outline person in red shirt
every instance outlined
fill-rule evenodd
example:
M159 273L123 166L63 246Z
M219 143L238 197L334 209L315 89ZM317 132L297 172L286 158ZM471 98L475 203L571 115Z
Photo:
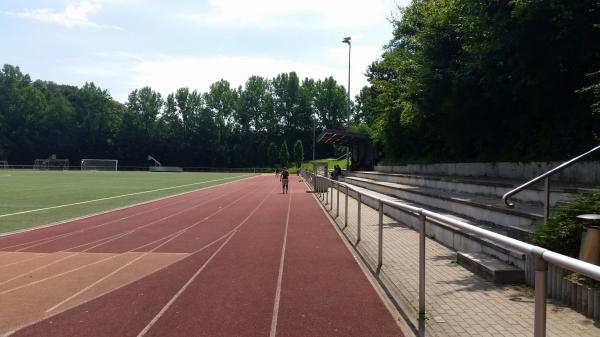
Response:
M282 192L283 194L287 194L288 190L288 187L289 173L287 169L288 168L284 168L281 173L281 177L280 180L282 183Z

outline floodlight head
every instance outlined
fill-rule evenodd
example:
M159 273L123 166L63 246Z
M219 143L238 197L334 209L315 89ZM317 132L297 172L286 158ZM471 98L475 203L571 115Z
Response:
M345 43L350 45L351 37L345 37L342 41L342 43Z

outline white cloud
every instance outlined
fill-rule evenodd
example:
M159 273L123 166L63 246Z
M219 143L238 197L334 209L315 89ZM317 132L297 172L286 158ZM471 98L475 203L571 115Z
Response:
M196 57L190 56L162 56L153 60L138 62L132 65L129 85L131 90L145 86L149 86L158 91L165 96L181 87L187 87L201 91L207 91L212 83L224 79L231 83L232 87L243 86L250 76L255 75L272 78L281 73L295 71L301 79L307 77L315 79L322 79L329 76L333 76L339 84L346 86L347 80L347 53L346 58L335 67L318 65L267 57L229 56ZM362 87L367 84L366 79L363 73L366 65L355 64L356 68L352 72L352 92L355 96ZM331 50L329 57L337 60L343 50ZM117 97L126 97L121 92ZM373 60L369 58L368 63Z
M97 66L69 66L64 69L77 75L82 75L91 78L95 78L114 77L118 75L114 68L109 67Z
M211 11L207 14L187 14L183 16L200 23L218 26L256 26L265 28L288 27L326 27L330 28L343 27L355 27L366 26L378 23L388 17L394 7L394 0L330 0L326 1L318 0L255 0L251 1L241 0L209 0Z
M20 12L8 12L7 14L26 19L61 25L69 28L76 27L112 28L116 29L120 29L119 27L99 24L93 21L89 17L90 15L97 12L101 7L100 3L93 1L87 1L83 0L75 3L71 3L66 6L64 10L60 11L56 11L52 9L45 8L33 9L26 9Z

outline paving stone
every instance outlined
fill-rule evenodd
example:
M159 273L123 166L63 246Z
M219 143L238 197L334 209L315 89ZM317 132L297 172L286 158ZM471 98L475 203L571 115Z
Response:
M426 322L427 336L501 336L512 337L533 335L533 321L534 307L533 298L529 298L516 286L497 286L454 263L456 256L455 252L427 237L426 242L426 311L429 318ZM418 250L419 236L417 232L384 215L384 243L383 266L381 270L381 278L397 300L413 312L406 312L416 326L418 295ZM573 310L547 301L547 337L583 337L600 336L600 328L588 323L589 319ZM376 270L378 233L378 211L363 204L362 211L361 242L355 246L357 250L370 264L371 269ZM357 222L357 201L349 197L348 214L348 225L344 227L344 219L345 201L344 194L340 192L340 206L339 215L335 221L352 244L356 242ZM524 301L511 300L518 297ZM335 215L335 207L330 213ZM325 205L329 211L331 205Z

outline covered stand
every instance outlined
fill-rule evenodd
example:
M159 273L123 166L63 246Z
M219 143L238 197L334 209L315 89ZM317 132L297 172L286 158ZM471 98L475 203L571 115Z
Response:
M376 150L367 133L362 133L330 129L326 129L317 137L317 142L327 144L331 144L341 146L346 146L350 147L351 157L350 170L372 170L375 164L376 158Z

